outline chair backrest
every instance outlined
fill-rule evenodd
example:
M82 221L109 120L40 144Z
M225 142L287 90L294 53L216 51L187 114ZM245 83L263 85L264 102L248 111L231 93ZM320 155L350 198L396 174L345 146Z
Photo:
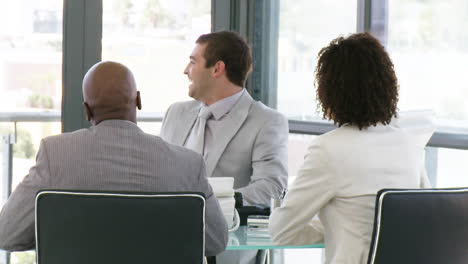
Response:
M205 198L203 193L128 193L50 190L45 190L38 193L36 197L36 248L38 264L113 264L148 263L203 263L204 253L205 211Z
M468 263L468 189L462 188L460 189L412 189L408 190L398 189L383 189L377 194L373 235L369 255L368 264L403 264L407 263L416 264L439 264L443 263L458 264Z

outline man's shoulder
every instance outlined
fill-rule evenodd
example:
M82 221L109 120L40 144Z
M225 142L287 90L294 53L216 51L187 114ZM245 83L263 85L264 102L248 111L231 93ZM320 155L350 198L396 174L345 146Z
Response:
M180 161L181 160L187 161L189 160L197 162L203 162L201 155L187 148L177 145L171 143L165 140L159 136L143 133L140 136L144 137L145 145L153 149L157 152L163 153L169 157L175 158Z
M259 101L255 101L252 105L250 111L249 110L249 115L253 116L257 119L263 119L267 120L278 121L287 122L287 118L281 113L276 110L265 105L261 102Z
M170 152L175 156L180 157L185 157L188 159L197 160L201 161L201 155L187 148L170 143L157 136L153 136L158 139L158 144L159 146L164 148Z
M113 140L113 136L118 136L124 131L130 135L143 138L149 141L153 141L157 140L157 136L145 133L137 128L127 129L120 129L105 127L96 128L96 126L92 127L80 129L72 132L68 132L56 135L49 136L42 139L42 142L49 145L52 144L63 144L81 142L93 142L94 136L98 136L97 143L101 140L108 137Z
M56 144L70 141L86 137L89 133L91 133L89 128L83 128L85 129L80 129L72 132L68 132L56 135L49 136L42 139L42 142L48 144Z
M133 137L138 137L139 146L145 149L154 149L154 150L176 158L185 158L185 160L194 160L199 161L201 160L201 156L195 152L186 148L172 144L158 136L142 132L133 134ZM47 137L43 139L43 143L48 146L53 146L60 149L65 148L71 145L77 145L78 142L82 145L98 144L102 141L94 140L92 136L95 133L90 129L81 129L76 131Z

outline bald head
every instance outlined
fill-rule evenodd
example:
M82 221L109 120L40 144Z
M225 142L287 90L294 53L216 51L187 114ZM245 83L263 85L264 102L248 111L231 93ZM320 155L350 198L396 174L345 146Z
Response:
M136 123L136 108L141 109L141 103L139 93L136 89L135 81L132 73L127 67L119 63L107 61L98 63L89 69L84 78L83 83L83 91L84 105L88 118L91 123L95 125L104 120L113 119L127 120Z

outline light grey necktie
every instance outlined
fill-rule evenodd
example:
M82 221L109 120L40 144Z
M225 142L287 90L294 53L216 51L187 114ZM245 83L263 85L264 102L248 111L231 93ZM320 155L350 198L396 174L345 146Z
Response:
M196 122L192 130L194 134L195 141L193 142L193 146L188 146L188 147L197 152L203 155L204 149L205 130L207 119L209 119L212 115L211 111L210 111L209 107L203 106L205 107L202 107L198 115L197 121Z

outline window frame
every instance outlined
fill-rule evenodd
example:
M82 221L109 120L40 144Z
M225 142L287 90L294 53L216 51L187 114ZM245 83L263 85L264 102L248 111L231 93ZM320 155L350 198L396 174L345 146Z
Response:
M254 98L273 108L277 106L277 85L278 73L277 69L278 53L279 20L280 0L262 0L254 1L232 0L211 0L211 11L212 31L227 30L237 31L251 43L253 50L254 69L247 82L246 87ZM83 76L90 67L101 60L101 52L103 0L64 0L63 33L63 76L62 111L61 115L63 132L71 131L89 126L82 108L82 97L81 86ZM372 32L385 46L388 36L388 0L356 0L357 6L357 13L356 32ZM454 130L438 127L428 144L428 147L468 150L468 131ZM324 121L305 121L289 120L290 133L295 133L313 135L319 135L334 129L333 123ZM431 164L429 173L434 175L433 179L436 180L437 157L437 151L432 151L426 155L426 164Z
M278 49L279 19L279 0L263 0L253 1L231 0L211 0L212 31L225 30L233 30L238 32L246 38L252 44L255 68L247 83L247 88L254 98L273 108L276 108L277 90L277 71ZM81 105L83 100L81 88L83 76L90 67L101 60L103 0L64 0L63 29L63 85L61 119L63 132L67 132L82 128L88 127L89 123L85 119L85 115ZM357 0L357 17L356 32L368 31L374 33L385 45L388 34L388 0ZM449 129L438 127L428 144L429 147L468 150L468 131ZM290 133L320 135L335 128L330 122L318 121L305 121L289 120Z
M255 66L247 84L248 89L256 100L260 100L265 104L276 109L277 93L277 72L279 21L279 0L260 0L254 1L232 0L211 0L212 31L225 30L234 30L245 36L252 45ZM62 107L60 115L62 123L62 132L68 132L89 126L82 108L82 80L85 74L90 67L101 60L103 0L63 0L63 44L62 77ZM388 35L388 13L382 7L388 6L388 0L357 0L357 32L373 32L385 45ZM468 150L468 131L448 129L439 126L427 145L436 151L428 151L426 158L430 174L435 173L437 166L437 148L444 148ZM313 135L320 135L336 128L331 122L323 121L307 121L289 120L290 133ZM2 180L10 181L11 171L5 170L2 176ZM10 117L0 118L0 122L11 122ZM41 114L37 113L33 119L38 119ZM8 147L12 144L9 140Z

